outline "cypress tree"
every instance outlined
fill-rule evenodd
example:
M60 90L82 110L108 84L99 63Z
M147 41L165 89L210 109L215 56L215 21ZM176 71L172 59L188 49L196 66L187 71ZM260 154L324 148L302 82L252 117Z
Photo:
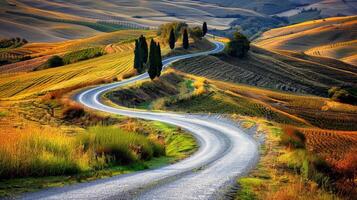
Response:
M136 72L141 73L143 69L142 54L141 55L140 43L139 45L140 41L139 40L135 40L135 44L134 57L135 55L134 60L134 68L138 71Z
M174 49L175 48L175 44L176 40L174 31L172 28L170 33L169 40L169 45L171 49Z
M140 43L140 45L142 52L142 59L143 63L147 63L148 57L148 46L146 40L146 39L142 34L139 39Z
M156 57L157 67L157 77L160 77L163 65L162 61L161 50L160 43L158 43L156 47L156 55L157 59Z
M148 60L148 65L149 63L148 73L149 75L152 80L157 76L157 68L156 63L157 63L155 55L156 53L156 44L153 39L152 39L150 43L149 62Z
M204 36L207 34L208 30L207 23L205 22L204 21L202 29L203 33L203 37Z
M184 49L188 49L189 47L189 41L187 29L185 29L183 35L183 47Z

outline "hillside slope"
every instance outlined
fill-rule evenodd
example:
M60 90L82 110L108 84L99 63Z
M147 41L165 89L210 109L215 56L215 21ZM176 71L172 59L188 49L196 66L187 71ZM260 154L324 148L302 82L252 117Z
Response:
M357 84L357 68L353 66L334 59L314 57L298 53L281 53L267 50L253 46L247 57L244 59L233 58L224 54L188 59L175 64L174 68L184 72L213 79L221 80L235 83L239 83L279 90L324 96L327 96L327 90L333 86Z
M310 55L326 57L339 59L354 65L357 65L355 56L356 52L357 28L357 16L352 16L350 17L342 17L330 18L302 23L285 27L270 30L262 34L254 43L259 46L270 49L279 50L286 50L298 52L303 52Z

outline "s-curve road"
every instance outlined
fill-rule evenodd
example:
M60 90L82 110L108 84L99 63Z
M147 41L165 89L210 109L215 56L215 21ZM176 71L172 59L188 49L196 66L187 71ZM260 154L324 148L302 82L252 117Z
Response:
M236 178L245 174L257 163L258 157L258 145L255 140L246 134L235 124L224 118L200 115L192 115L158 112L141 111L123 108L116 108L105 105L100 100L100 96L109 90L130 84L140 80L149 78L146 73L127 80L100 86L82 91L75 97L78 102L90 108L105 112L143 119L160 121L181 127L192 133L197 140L200 146L199 150L190 157L179 162L171 165L156 169L142 171L130 174L117 176L105 179L58 188L49 189L34 193L25 194L21 199L96 199L146 199L150 200L155 199L164 200L175 199L179 200L192 199L223 199L234 183ZM212 54L220 52L224 49L224 45L219 42L213 42L216 47L212 50L205 52L191 54L172 57L163 61L164 68L176 61L197 56Z

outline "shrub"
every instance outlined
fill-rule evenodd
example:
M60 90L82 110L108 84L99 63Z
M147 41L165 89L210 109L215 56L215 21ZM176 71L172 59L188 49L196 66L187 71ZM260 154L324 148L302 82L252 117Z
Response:
M160 26L157 33L162 39L162 41L168 41L171 30L173 29L174 31L176 42L178 38L182 36L181 35L184 29L187 29L188 25L186 23L182 22L173 22L171 23L167 23Z
M306 138L304 134L297 130L291 127L287 127L283 128L283 133L281 136L281 143L286 146L290 148L294 148L298 149L300 148L304 149L306 145Z
M92 149L96 156L100 155L104 155L108 161L115 163L123 164L127 164L141 160L150 160L152 157L164 155L164 147L161 145L150 140L146 136L142 135L132 132L126 132L122 130L111 127L93 127L89 129L89 134L82 135L79 141L84 147L85 151L86 150Z
M239 32L235 32L232 39L230 41L227 46L226 51L230 56L242 58L246 55L250 48L250 41L247 39L248 38Z
M199 27L196 27L189 29L190 35L194 40L198 40L202 38L204 35L204 34L201 28Z
M56 67L63 66L64 64L64 63L63 59L59 56L55 55L48 59L47 63L47 67L51 68Z
M332 88L328 90L328 95L332 100L337 101L343 103L353 104L357 104L357 97L354 96L350 91L356 89L350 88L344 88L336 87L332 87Z
M62 114L63 118L67 120L71 120L79 118L84 116L85 115L85 111L83 107L81 105L74 103L72 103L66 107L63 111Z

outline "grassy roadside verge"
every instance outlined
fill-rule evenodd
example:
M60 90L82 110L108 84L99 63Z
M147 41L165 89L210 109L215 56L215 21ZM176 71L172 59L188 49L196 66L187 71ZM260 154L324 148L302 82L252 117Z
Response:
M31 192L50 187L59 187L72 184L90 181L102 178L112 177L117 175L131 173L137 171L156 168L173 163L188 156L195 151L197 147L195 139L189 134L180 129L173 126L158 122L129 119L125 119L123 123L118 124L119 128L114 128L118 131L122 130L129 131L135 131L142 139L147 138L151 141L157 141L163 144L165 153L160 156L154 156L150 159L142 159L126 164L115 164L115 162L109 163L105 166L92 168L92 169L82 171L71 175L36 177L30 177L6 179L2 179L0 182L0 197L12 197L25 192ZM104 131L99 133L100 135L107 134L108 130L104 127ZM48 170L52 170L50 167Z
M291 149L282 144L283 139L285 134L280 125L263 120L259 120L257 124L259 127L266 135L264 145L263 143L260 150L261 158L259 164L248 176L237 179L237 182L239 186L235 200L267 199L276 200L290 199L303 200L313 199L320 200L326 200L341 199L322 185L320 185L314 181L308 178L306 173L312 173L312 169L308 170L306 161L301 161L301 157L304 151L297 149ZM298 167L298 163L302 163L302 166ZM318 174L315 170L315 175Z

